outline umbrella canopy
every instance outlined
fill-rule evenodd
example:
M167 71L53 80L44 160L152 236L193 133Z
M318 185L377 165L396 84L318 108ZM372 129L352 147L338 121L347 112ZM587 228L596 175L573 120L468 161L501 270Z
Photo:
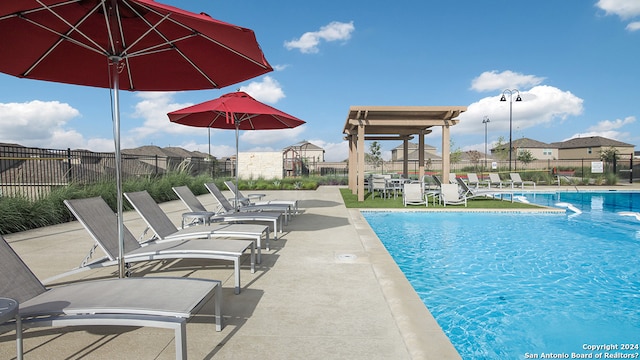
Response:
M107 88L113 90L113 125L116 166L117 207L120 260L124 253L122 206L119 100L118 90L170 91L221 88L272 71L251 30L215 20L205 14L196 14L149 0L22 0L0 2L0 35L0 71L18 77ZM124 277L124 263L120 261L120 276Z
M168 113L171 122L190 126L226 129L234 129L236 137L236 188L238 184L238 136L239 130L268 130L294 128L306 122L256 100L246 93L238 91L226 94L216 99L208 101ZM237 192L236 193L235 206L237 211L238 204Z
M109 74L107 65L109 61L117 63L120 90L167 91L220 88L272 71L258 44L253 31L213 19L205 14L195 14L149 0L22 0L17 1L3 1L0 6L0 54L3 60L0 64L0 71L19 77L106 88L113 88L113 80Z

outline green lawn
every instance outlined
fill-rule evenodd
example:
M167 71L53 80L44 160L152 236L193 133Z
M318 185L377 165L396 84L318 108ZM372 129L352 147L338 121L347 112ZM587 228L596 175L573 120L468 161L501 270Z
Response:
M357 201L357 196L353 194L348 188L341 188L340 190L345 204L347 208L405 208L402 201L402 197L383 199L379 197L372 199L370 193L365 194L365 200L361 202ZM488 198L475 198L467 201L467 208L476 209L516 209L541 208L536 205L523 203L516 201L512 203L508 198L504 201ZM445 208L436 202L435 206L431 200L428 208ZM464 205L449 205L449 208L464 208ZM411 205L406 208L424 208L424 206Z

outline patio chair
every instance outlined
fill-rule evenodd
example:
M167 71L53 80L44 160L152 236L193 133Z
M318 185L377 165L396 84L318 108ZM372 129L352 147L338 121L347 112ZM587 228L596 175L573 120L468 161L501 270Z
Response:
M442 204L446 207L448 205L462 205L467 206L467 197L463 196L459 193L458 184L442 184L441 189L440 196Z
M247 249L250 249L251 273L255 273L255 243L251 240L222 240L218 239L202 240L185 240L170 242L140 244L125 226L124 231L124 260L127 264L137 262L171 259L203 259L232 261L234 265L235 289L236 294L240 293L240 259ZM61 275L55 277L56 279L74 273L86 270L116 265L118 264L119 249L116 216L106 202L100 197L66 200L64 202L71 212L87 231L95 242L95 244L79 267ZM105 257L89 262L97 245L105 253Z
M176 359L186 359L187 355L186 323L188 318L195 315L204 304L214 297L216 331L222 331L221 303L222 299L220 281L203 279L156 277L98 280L84 281L48 289L43 285L0 234L0 294L19 301L19 314L23 328L42 327L92 326L129 326L138 327L145 326L170 329L174 330ZM0 326L0 333L15 329L15 322ZM18 337L18 347L22 349L22 338Z
M282 220L284 216L286 218L287 209L283 209L280 205L281 212L273 211L265 211L263 206L243 206L236 212L234 207L226 198L214 183L206 183L205 186L217 201L221 209L217 214L218 217L230 222L245 222L249 221L254 222L271 222L274 227L274 239L277 239L278 228L281 234L283 230L283 225Z
M235 183L231 181L225 181L224 184L235 197L236 193L240 202L242 206L253 205L287 205L289 208L289 213L292 215L296 215L299 213L298 204L298 200L286 200L278 199L274 200L256 201L251 200L256 197L261 199L265 195L261 194L250 194L247 196L243 195L238 189Z
M196 226L178 229L151 196L145 191L124 193L125 198L128 200L147 225L147 230L151 229L154 234L148 241L160 242L182 240L221 238L248 239L252 239L256 243L257 251L257 262L261 264L261 248L262 238L264 235L267 249L269 248L269 226L254 224L219 224L207 226ZM145 235L146 231L141 236Z
M449 173L449 183L454 184L458 185L457 184L456 177L457 179L457 177L455 173Z
M504 186L504 182L501 179L498 173L489 173L489 179L488 188L490 188L493 186L498 188L502 188Z
M423 205L428 206L428 202L425 197L422 185L421 183L404 183L403 186L402 197L403 195L403 203L405 207L408 205Z
M516 187L519 184L522 189L524 189L524 185L527 184L532 185L535 190L536 184L534 181L523 181L519 173L510 173L511 185L512 188Z
M372 195L372 199L374 199L376 195L376 191L384 200L387 196L387 192L386 179L382 177L374 176L371 180Z

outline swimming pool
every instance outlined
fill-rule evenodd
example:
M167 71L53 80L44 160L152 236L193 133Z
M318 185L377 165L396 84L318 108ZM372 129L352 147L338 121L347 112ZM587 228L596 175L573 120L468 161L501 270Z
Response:
M560 202L570 203L582 213L555 214L460 212L445 213L425 212L363 212L364 216L464 359L511 359L544 358L544 354L555 354L562 359L580 355L606 358L620 355L638 359L640 335L640 221L630 216L620 216L618 212L640 212L640 193L556 193L551 194L527 194L527 200L536 203L550 205ZM591 345L617 345L600 348Z

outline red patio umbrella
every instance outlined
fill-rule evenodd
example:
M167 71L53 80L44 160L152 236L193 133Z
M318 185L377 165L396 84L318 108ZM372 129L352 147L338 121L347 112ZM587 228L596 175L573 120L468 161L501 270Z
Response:
M225 129L235 129L236 151L236 188L238 184L238 142L239 130L268 130L294 128L306 122L256 100L246 93L238 91L226 94L216 99L208 101L168 113L171 122L190 126ZM238 204L237 191L236 194L235 205L237 210Z
M216 20L205 14L196 14L150 0L21 0L0 2L0 71L18 77L107 88L113 91L113 124L116 165L118 231L120 244L120 259L123 254L123 238L119 100L118 90L169 91L221 88L272 71L251 30ZM120 262L120 277L124 276L124 263Z

